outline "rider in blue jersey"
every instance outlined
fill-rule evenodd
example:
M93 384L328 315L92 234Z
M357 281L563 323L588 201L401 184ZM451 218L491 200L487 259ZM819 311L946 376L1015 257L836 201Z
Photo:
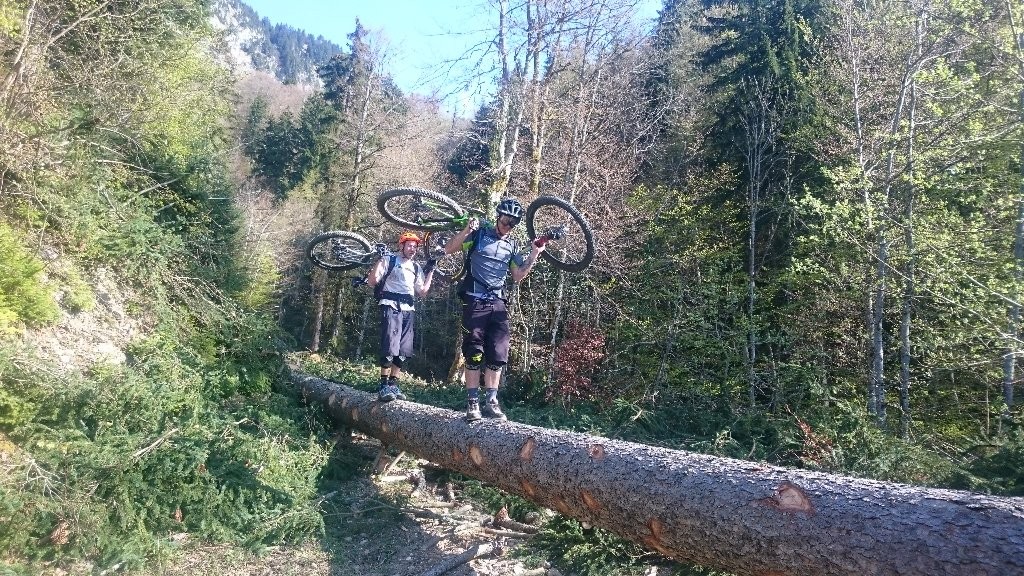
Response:
M522 205L515 198L508 198L498 203L495 223L479 225L478 219L471 219L464 230L455 235L444 248L447 254L463 251L468 253L466 273L458 291L464 303L462 319L463 341L462 352L466 362L467 420L474 421L484 417L506 420L497 399L501 371L508 361L510 333L505 286L508 275L518 284L531 271L544 247L531 244L531 251L525 258L510 233L522 220L524 212ZM481 408L479 389L481 371L483 371L484 401Z

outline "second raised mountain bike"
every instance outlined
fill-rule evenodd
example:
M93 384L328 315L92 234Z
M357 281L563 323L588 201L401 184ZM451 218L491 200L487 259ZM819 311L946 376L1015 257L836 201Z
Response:
M579 272L590 266L595 254L595 246L592 232L586 220L578 210L565 200L554 196L543 195L539 197L528 205L524 218L528 238L531 242L546 243L548 248L540 255L556 269L572 272ZM419 188L394 188L381 193L377 200L377 208L386 219L403 227L435 233L441 232L454 233L464 228L471 217L483 213L465 209L454 200L438 192ZM456 254L447 258L460 257ZM445 268L453 268L453 263ZM459 258L458 267L462 264Z

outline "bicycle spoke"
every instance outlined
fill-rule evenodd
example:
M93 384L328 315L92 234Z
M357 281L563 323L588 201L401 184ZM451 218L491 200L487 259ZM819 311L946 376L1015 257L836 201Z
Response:
M437 258L437 262L435 268L435 277L445 281L452 279L460 274L464 263L464 257L462 253L444 254L444 248L448 241L453 237L454 233L445 231L431 233L428 237L429 245L425 245L424 247L429 257Z
M583 261L587 257L588 251L587 241L583 229L575 219L564 210L556 206L551 205L539 207L536 212L534 218L534 230L539 235L556 232L553 236L561 236L549 240L546 246L546 253L551 257L566 265L573 265Z
M460 253L454 253L456 254L446 255L439 259L436 266L437 272L441 274L444 278L449 279L458 275L461 271L464 261L464 256Z
M422 228L435 228L439 224L444 224L450 222L452 217L452 212L450 208L422 196L405 195L388 199L386 205L388 212L403 220Z
M308 256L316 265L329 270L344 270L359 267L367 263L370 252L369 243L360 236L347 232L329 232L317 238L309 245Z

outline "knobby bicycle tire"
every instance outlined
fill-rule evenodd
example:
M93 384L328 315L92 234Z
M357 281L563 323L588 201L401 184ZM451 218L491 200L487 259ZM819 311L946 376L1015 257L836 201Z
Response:
M441 193L429 190L417 188L397 188L384 191L377 197L377 207L380 213L388 220L402 227L424 231L434 231L451 230L453 219L464 215L464 210L456 201ZM438 205L424 207L432 213L426 213L422 207L406 206L406 201L422 201L423 198L433 201Z
M559 240L550 240L541 256L555 268L569 272L581 272L590 265L595 255L595 247L593 233L586 220L578 210L565 200L554 196L540 196L527 207L525 218L528 236L531 242L536 238L546 232L547 227L555 225L564 225L568 229L565 237Z
M314 265L327 270L342 271L354 269L370 264L377 254L368 240L357 233L346 231L329 231L320 234L313 238L307 246L307 255Z

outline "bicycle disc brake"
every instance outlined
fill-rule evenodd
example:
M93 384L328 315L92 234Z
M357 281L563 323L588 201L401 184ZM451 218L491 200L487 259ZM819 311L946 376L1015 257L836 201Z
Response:
M563 224L563 225L555 227L550 228L542 235L551 240L559 240L565 237L567 230L567 226Z

